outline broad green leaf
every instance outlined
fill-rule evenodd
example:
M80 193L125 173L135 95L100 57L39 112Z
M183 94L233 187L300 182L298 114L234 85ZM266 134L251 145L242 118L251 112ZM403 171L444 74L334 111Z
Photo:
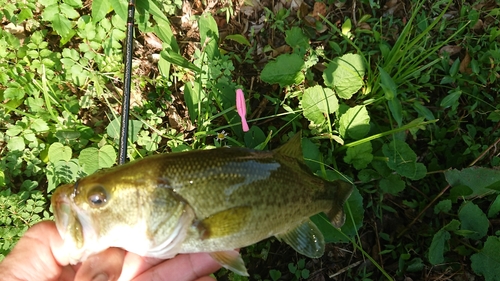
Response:
M371 142L367 142L362 144L355 146L347 148L346 156L344 157L344 161L349 164L353 164L355 169L360 170L366 168L369 163L373 160L372 147Z
M6 131L6 135L11 136L16 136L22 133L24 129L19 125L15 125L11 127Z
M492 121L495 122L499 122L500 120L500 110L494 110L496 111L492 111L488 116L487 119Z
M484 244L483 248L480 252L475 254L471 256L471 266L475 273L481 275L485 277L485 281L500 281L500 238L492 236L489 236Z
M108 168L113 166L116 162L117 155L114 147L108 144L106 145L105 145L99 149L99 166L102 168Z
M49 160L50 162L55 163L59 161L68 161L70 160L72 155L72 151L71 147L67 146L64 146L62 143L56 142L52 144L51 144L49 148L48 154Z
M458 59L456 59L450 68L449 73L451 77L455 77L457 74L459 70L460 62L460 60Z
M142 126L142 122L138 120L129 120L128 129L128 136L129 142L135 143L137 141L139 134L140 129L141 131ZM118 143L120 136L121 117L118 117L110 122L106 129L108 135L115 140L116 143Z
M21 100L25 96L25 92L23 88L17 87L13 88L7 88L4 92L3 94L5 99Z
M417 157L414 151L410 148L408 144L400 140L397 139L388 144L384 144L383 149L383 153L388 159L387 166L402 176L407 177L412 180L417 180L425 177L427 171L424 165L416 162Z
M425 119L430 120L434 120L436 119L434 115L431 110L430 110L426 107L418 102L414 102L413 107L421 116L425 117Z
M397 97L398 93L396 84L392 78L382 67L378 67L380 74L380 85L384 93L386 100L390 101Z
M174 50L167 50L161 51L160 54L162 58L171 63L180 66L184 68L187 68L197 72L201 72L201 69L192 63L179 54L173 51Z
M160 56L160 58L158 62L158 67L160 74L164 77L169 77L170 73L170 69L172 64L166 60L163 56Z
M184 89L184 97L186 104L188 108L188 113L190 117L193 122L197 120L199 112L198 110L198 106L205 97L205 93L198 82L189 83L189 82L185 84Z
M141 131L140 137L138 139L136 144L140 145L148 151L156 151L161 140L161 138L158 134L154 133L153 132L150 136L148 131Z
M405 182L401 179L400 175L396 174L391 174L385 178L381 179L379 184L382 191L385 193L396 195L400 192L404 190L405 186Z
M358 105L348 109L345 113L340 116L339 126L339 130L340 134L343 138L349 137L356 140L362 138L369 132L370 128L370 117L365 105Z
M324 114L330 114L335 112L338 108L338 101L336 97L334 92L330 89L326 88L316 85L316 86L307 88L304 92L301 103L303 109L303 113L306 118L312 121L317 124L321 124L325 119Z
M4 187L5 185L5 176L4 171L0 170L0 187Z
M496 192L500 190L500 171L494 169L490 169L482 167L470 167L459 171L455 169L451 170L445 171L445 177L447 181L452 187L459 186L466 186L472 190L472 193L465 198L470 198L479 196L483 196L490 193Z
M431 244L429 248L429 262L433 265L439 264L444 262L444 257L446 241L450 239L450 234L449 232L442 229L441 228L434 236L432 240Z
M393 117L397 123L400 128L402 125L403 115L403 111L401 103L399 99L398 98L394 98L388 101L389 108Z
M220 56L220 52L218 46L219 34L217 24L213 16L209 13L203 13L200 17L198 22L200 38L201 45L209 60L213 59Z
M304 160L306 164L312 172L313 171L317 171L321 169L321 163L320 165L321 158L321 154L317 145L313 143L310 139L306 138L302 138L302 149Z
M92 3L92 18L93 22L98 22L104 18L109 11L111 6L109 0L93 0Z
M252 148L256 148L266 140L266 136L264 132L257 126L251 126L250 130L244 135L245 145L247 147Z
M159 20L155 26L154 29L156 35L162 40L164 44L168 45L168 50L171 50L176 53L179 51L179 48L176 40L169 23L168 21L160 20Z
M52 22L52 26L57 33L62 37L69 35L71 28L72 28L71 23L67 18L60 14L56 14L53 19Z
M127 21L127 17L128 11L127 12L128 7L128 3L127 1L117 0L108 0L111 5L111 6L116 13L117 14L125 21ZM138 4L147 1L137 1L140 2L136 4Z
M11 151L21 151L25 149L25 145L24 138L19 136L14 136L16 137L11 137L7 142L7 148Z
M483 238L487 233L489 226L489 221L484 213L478 206L471 202L465 202L459 211L458 216L461 222L461 230L468 230L474 232L469 235L465 236L467 237L476 240Z
M28 142L32 143L36 143L37 141L36 136L32 129L28 129L23 132L23 136Z
M460 222L456 220L452 220L452 221L437 232L434 236L432 240L431 244L429 248L429 262L433 265L439 264L444 262L444 254L448 249L445 248L446 244L446 241L450 239L449 231L454 231L458 229Z
M34 18L33 17L33 13L31 9L27 8L21 8L19 13L18 16L17 22L22 22L26 20Z
M79 162L83 168L84 172L91 174L100 169L104 168L108 168L114 165L117 157L116 153L114 149L111 145L106 145L99 149L93 147L87 148L82 150L79 156Z
M68 183L76 181L78 178L80 170L80 167L76 159L72 159L68 161L66 161L60 160L54 163L54 169L55 173L56 181L55 183L58 185L62 183Z
M372 169L364 169L358 172L358 178L361 182L366 183L372 181L381 177L379 173Z
M80 8L83 7L83 4L81 0L63 0L63 2L71 6L76 8Z
M496 199L492 202L488 211L488 216L489 218L493 218L497 217L497 216L500 211L500 195L497 195Z
M345 99L350 99L354 93L356 93L364 84L365 66L362 57L357 54L346 54L341 57L337 57L330 62L323 73L323 77L325 85L334 89L339 97Z
M141 9L145 10L150 13L157 22L159 21L163 21L168 22L168 19L163 12L158 6L154 0L149 0L151 1L136 1L135 4L139 11ZM127 1L122 1L126 4L127 4Z
M61 13L62 13L68 18L73 19L77 18L80 16L78 12L72 7L67 4L63 3L59 6Z
M434 212L435 214L439 214L440 212L445 213L446 213L450 211L452 207L452 203L450 199L445 199L436 204L436 205L434 208Z
M348 18L347 18L342 25L341 30L342 34L345 36L349 36L351 32L350 32L352 28L352 24L350 19Z
M37 132L39 133L41 132L45 132L49 130L49 127L46 122L41 119L36 119L32 121L34 122L32 123L31 124L31 128Z
M223 39L226 40L232 40L240 44L248 46L252 46L251 45L247 38L240 34L230 34L232 35L228 35Z
M46 7L53 5L56 5L58 2L58 0L40 0L42 1L37 1L37 2Z
M285 32L286 34L285 40L287 44L293 48L294 52L295 53L299 54L301 56L305 55L305 54L310 47L309 40L309 39L303 32L301 28L295 26Z
M55 134L56 138L61 142L66 142L70 140L74 140L80 137L80 132L71 130L58 130Z
M407 263L407 271L410 272L421 272L424 268L426 265L422 259L420 258L415 258L413 259Z
M278 270L272 269L269 271L269 275L273 281L276 281L280 279L281 277L281 272Z
M271 84L278 84L282 87L301 83L304 79L304 75L302 72L304 65L304 60L298 55L293 53L291 54L283 54L277 57L276 60L269 62L264 68L261 73L261 79L265 82Z
M458 101L462 93L460 90L455 90L450 93L450 94L443 98L443 99L440 104L441 107L446 108L453 107L458 105Z
M47 5L43 10L42 15L42 19L47 21L51 21L52 22L55 18L55 17L59 15L59 7L57 4L53 4L51 5Z

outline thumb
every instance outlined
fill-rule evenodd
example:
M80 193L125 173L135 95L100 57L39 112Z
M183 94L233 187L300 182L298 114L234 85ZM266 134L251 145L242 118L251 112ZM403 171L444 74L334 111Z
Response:
M57 252L63 253L59 249L63 248L63 241L59 235L53 222L46 221L37 224L30 228L26 232L11 252L0 264L0 272L2 272L2 277L7 277L7 280L39 280L41 281L58 280L63 272L63 266L68 264L64 258L57 257L53 254ZM65 271L65 275L72 272Z

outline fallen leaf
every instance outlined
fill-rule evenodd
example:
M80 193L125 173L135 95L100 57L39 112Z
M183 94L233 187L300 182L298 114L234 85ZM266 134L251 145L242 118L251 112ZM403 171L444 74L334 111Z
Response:
M481 32L484 28L484 22L480 19L478 19L478 20L472 28L473 31L477 33L477 32Z
M459 69L460 73L472 74L472 70L469 66L470 62L471 62L471 58L467 50L465 56L462 60L460 64Z
M147 45L152 48L157 50L161 50L163 49L161 40L153 33L151 32L149 32L144 34L144 38Z
M325 3L321 2L315 2L313 9L312 16L318 20L320 19L320 16L325 17L326 17L327 11L327 7Z
M449 54L449 56L455 55L455 54L459 53L462 49L462 47L461 46L453 45L448 45L444 46L440 49L438 54L441 56L445 53L445 52Z
M371 26L367 23L365 22L360 23L358 24L358 28L364 30L371 30Z
M271 57L276 57L280 55L281 54L287 54L292 52L292 48L290 46L286 45L281 45L283 46L278 47L274 49L273 49Z

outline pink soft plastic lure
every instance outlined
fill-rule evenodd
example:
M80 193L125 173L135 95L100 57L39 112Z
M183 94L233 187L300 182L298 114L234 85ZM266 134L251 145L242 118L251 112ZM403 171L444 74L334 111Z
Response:
M245 132L249 131L249 127L247 123L246 116L246 104L243 91L241 89L237 89L236 92L236 106L238 113L241 118L242 126L243 131Z

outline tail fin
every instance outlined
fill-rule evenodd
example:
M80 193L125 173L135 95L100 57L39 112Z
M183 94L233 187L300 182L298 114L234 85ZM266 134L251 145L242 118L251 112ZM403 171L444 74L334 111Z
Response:
M352 184L346 182L344 181L338 180L330 184L333 184L335 189L334 196L333 206L327 214L331 221L332 225L338 228L342 227L345 221L345 214L343 210L343 206L346 200L348 199L352 192L353 188Z

